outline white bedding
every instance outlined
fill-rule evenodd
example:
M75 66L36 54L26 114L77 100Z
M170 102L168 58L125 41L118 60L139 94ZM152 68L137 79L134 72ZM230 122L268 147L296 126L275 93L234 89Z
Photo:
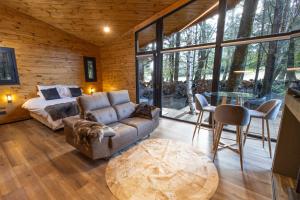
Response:
M63 103L72 102L76 101L76 97L67 97L59 99L51 100L46 100L42 97L37 97L35 98L29 99L29 100L25 102L22 106L22 108L26 109L30 112L40 116L46 120L50 126L51 129L56 130L63 127L63 125L62 120L59 120L53 121L51 117L45 110L46 107L52 105ZM37 120L41 121L38 119L37 119Z

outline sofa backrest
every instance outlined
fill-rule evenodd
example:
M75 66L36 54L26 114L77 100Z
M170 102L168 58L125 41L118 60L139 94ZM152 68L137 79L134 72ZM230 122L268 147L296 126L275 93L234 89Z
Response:
M121 90L119 91L114 91L108 92L109 101L116 111L118 118L118 120L122 120L131 116L135 109L135 104L131 102L130 101L129 94L127 90Z
M112 123L118 121L117 114L115 110L111 105L106 92L99 92L91 96L89 95L85 96L81 96L77 98L77 101L79 105L80 109L80 117L83 118L87 118L87 114L90 113L93 115L96 121L106 124Z

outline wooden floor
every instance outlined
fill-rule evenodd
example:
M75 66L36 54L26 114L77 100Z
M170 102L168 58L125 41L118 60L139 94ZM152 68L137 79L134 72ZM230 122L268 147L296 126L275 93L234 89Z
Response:
M26 121L4 125L0 125L0 195L1 199L44 199L99 199L104 200L115 199L112 195L105 183L105 170L107 162L102 160L92 161L84 157L69 145L65 143L63 131L54 132L34 120L28 120ZM267 148L264 150L260 141L251 139L246 141L244 160L244 172L240 171L239 156L230 150L223 150L219 152L216 158L215 163L218 169L220 180L219 187L213 199L231 200L238 199L252 199L258 200L271 199L271 175L270 177L271 160L268 156ZM151 138L167 138L185 142L191 144L193 125L189 124L165 119L161 119L160 125L152 135ZM194 146L200 149L211 157L210 147L211 143L211 137L208 130L203 129ZM229 133L225 137L231 137L234 135Z

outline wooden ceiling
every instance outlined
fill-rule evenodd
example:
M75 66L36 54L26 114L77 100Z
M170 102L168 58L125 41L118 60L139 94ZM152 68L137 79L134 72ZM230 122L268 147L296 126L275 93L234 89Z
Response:
M31 16L37 19L45 22L53 26L78 37L91 43L101 46L115 39L119 36L127 32L143 21L176 2L178 0L8 0L6 1L1 1L1 3L9 7ZM110 34L105 34L101 29L106 25L111 28Z

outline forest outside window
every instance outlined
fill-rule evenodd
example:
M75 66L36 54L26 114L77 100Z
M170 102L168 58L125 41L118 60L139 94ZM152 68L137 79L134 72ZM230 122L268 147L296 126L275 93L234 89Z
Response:
M214 47L209 49L205 49L189 51L185 51L170 53L163 54L163 71L162 100L162 111L163 116L174 118L182 120L194 122L196 119L195 111L195 107L193 101L193 95L196 93L208 94L211 90L213 68L214 58Z
M299 0L240 0L233 8L229 6L229 7L226 13L225 25L224 34L224 40L230 40L253 37L271 35L282 33L287 33L296 30L300 30L300 4Z
M185 7L179 10L164 18L163 23L163 36L164 34L163 43L163 48L175 48L208 43L212 43L216 41L216 33L218 17L217 11L218 7L218 1L210 1L208 4L200 0L196 0L189 4Z

